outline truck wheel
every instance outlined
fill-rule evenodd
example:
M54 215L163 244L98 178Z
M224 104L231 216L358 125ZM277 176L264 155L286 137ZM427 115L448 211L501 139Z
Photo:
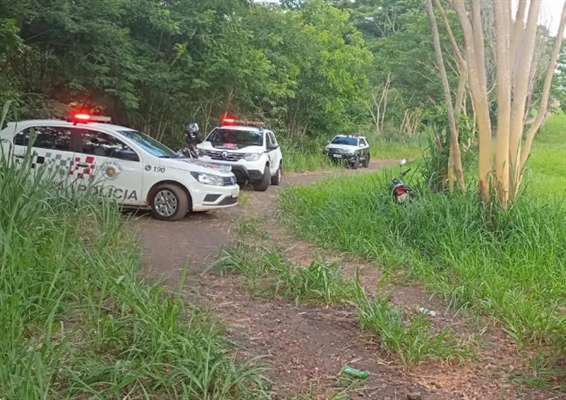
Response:
M264 172L261 181L254 183L253 186L255 191L265 191L268 189L270 182L271 179L269 166L267 164L264 169Z
M162 184L157 187L152 198L152 211L155 218L160 220L169 221L175 221L183 219L188 212L189 202L187 195L182 188L177 185L171 184Z
M280 165L275 175L276 176L271 177L271 185L278 186L279 186L281 181L282 175L282 166L280 163Z

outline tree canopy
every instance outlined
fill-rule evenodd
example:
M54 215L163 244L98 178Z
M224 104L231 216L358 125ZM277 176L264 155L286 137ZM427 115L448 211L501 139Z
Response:
M64 113L70 106L96 108L121 123L143 130L161 140L172 141L189 121L196 120L207 131L227 112L243 117L262 119L291 136L326 136L341 132L366 130L382 136L409 135L421 122L442 121L446 129L443 91L427 16L421 0L286 0L276 4L255 2L250 0L43 0L0 1L0 104L9 99L17 101L20 118L48 117ZM458 63L454 57L445 57L448 80L455 95L458 85ZM449 50L451 43L444 24L438 24L442 49ZM464 46L461 30L453 29L457 46ZM532 91L535 102L542 83L543 73ZM449 20L457 21L456 13L447 7ZM466 102L463 114L472 113L471 102Z

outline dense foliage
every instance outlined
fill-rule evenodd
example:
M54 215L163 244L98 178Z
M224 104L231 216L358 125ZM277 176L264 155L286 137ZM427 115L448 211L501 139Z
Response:
M441 102L441 90L435 69L429 29L420 1L360 0L353 2L314 0L262 4L248 0L223 1L219 0L100 0L95 2L87 0L24 0L16 2L0 0L0 104L9 99L18 101L21 118L61 115L70 106L94 108L112 116L117 122L143 129L157 138L172 142L185 123L196 119L207 131L225 111L249 118L262 118L294 137L330 135L340 131L362 130L372 126L372 117L388 75L393 83L388 100L387 134L398 131L406 118L405 110L428 108Z

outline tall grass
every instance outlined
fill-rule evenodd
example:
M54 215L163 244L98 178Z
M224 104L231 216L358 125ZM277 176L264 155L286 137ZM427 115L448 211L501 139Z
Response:
M443 294L453 307L471 307L483 313L495 316L511 336L520 344L551 346L558 355L566 356L566 230L566 204L553 202L542 205L525 196L507 212L492 210L488 212L472 191L467 195L441 196L417 186L418 198L411 204L399 206L391 202L387 184L393 171L381 171L375 174L330 180L308 187L296 187L282 192L281 205L287 220L301 237L313 240L323 245L362 254L387 268L403 268L437 292Z
M2 156L0 160L0 309L0 399L66 399L75 398L120 399L124 398L235 399L268 398L263 390L264 382L258 373L263 369L252 359L239 364L220 334L220 330L205 313L184 303L180 295L170 296L160 287L147 284L138 275L141 253L137 235L125 225L117 207L110 202L74 196L53 190L54 177L41 169L34 173L28 156L18 168ZM37 179L29 179L36 172Z

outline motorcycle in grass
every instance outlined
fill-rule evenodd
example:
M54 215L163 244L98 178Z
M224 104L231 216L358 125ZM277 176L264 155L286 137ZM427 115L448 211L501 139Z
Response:
M412 169L410 168L406 170L401 172L400 172L399 176L395 178L390 182L389 186L392 193L392 197L395 202L400 203L404 203L408 201L414 197L414 192L412 188L403 181L404 176ZM403 159L400 162L400 167L406 164L407 160Z

